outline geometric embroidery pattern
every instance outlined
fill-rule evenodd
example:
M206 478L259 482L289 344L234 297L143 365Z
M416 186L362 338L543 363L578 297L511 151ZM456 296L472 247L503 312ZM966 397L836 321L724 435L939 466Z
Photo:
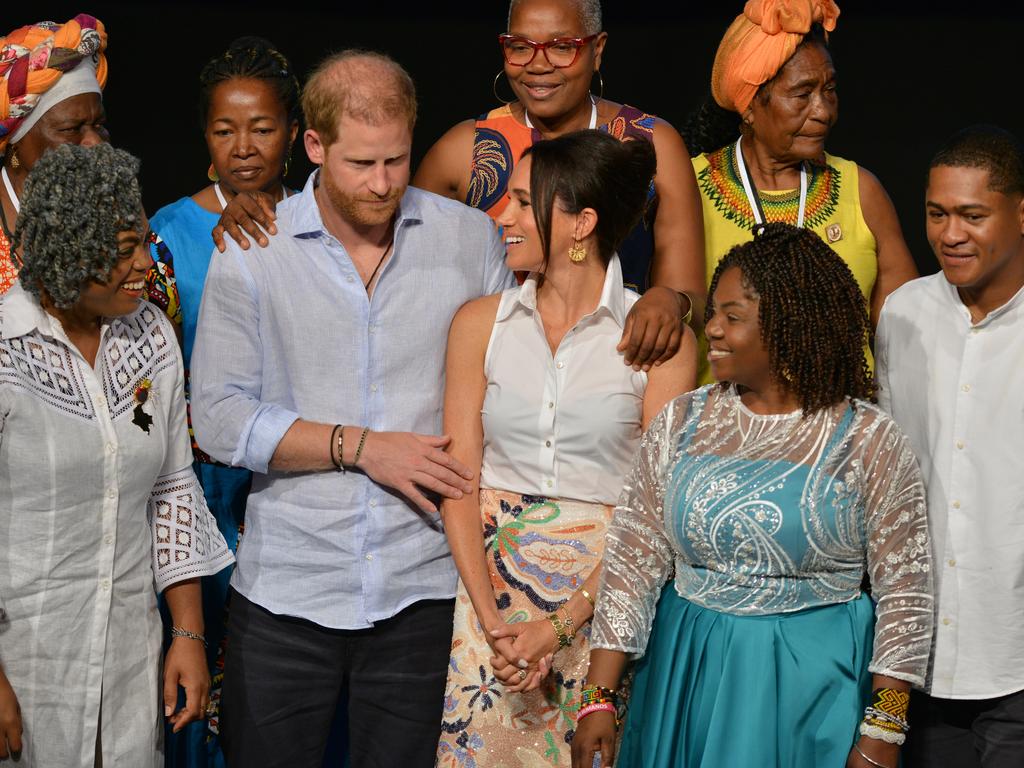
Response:
M155 536L154 559L153 565L158 587L185 577L208 565L208 554L214 546L212 529L209 522L214 519L207 509L204 498L192 468L189 467L176 473L159 478L153 489L149 504L150 517Z
M78 362L66 346L42 336L37 329L30 334L0 341L0 381L34 392L43 402L64 412L85 420L92 420L94 416L91 400L79 375Z
M148 302L143 302L139 311L127 317L112 321L108 332L110 336L105 347L101 373L104 390L109 403L111 419L116 419L135 405L135 390L142 379L152 379L162 370L174 364L176 340L169 338L160 322L160 312Z
M707 155L708 165L697 176L698 184L705 196L722 216L746 231L754 226L755 220L739 174L734 144L731 143ZM820 227L831 217L838 205L842 180L840 171L831 165L808 162L809 175L804 222L806 229ZM799 189L781 193L759 192L766 221L796 224L799 210Z

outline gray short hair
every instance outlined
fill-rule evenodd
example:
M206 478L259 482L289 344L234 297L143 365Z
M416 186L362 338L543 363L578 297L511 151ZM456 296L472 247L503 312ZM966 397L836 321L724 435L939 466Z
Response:
M23 287L38 298L44 289L58 308L67 309L77 302L82 290L91 280L106 281L118 260L118 234L126 230L138 230L143 222L141 193L137 178L140 162L131 154L104 144L88 147L66 144L46 152L34 165L25 183L14 239L21 247L23 265L18 277Z
M575 4L583 30L583 34L587 36L597 34L602 31L602 12L600 0L563 0ZM507 30L511 25L511 19L514 9L521 0L511 0L509 6L508 23Z

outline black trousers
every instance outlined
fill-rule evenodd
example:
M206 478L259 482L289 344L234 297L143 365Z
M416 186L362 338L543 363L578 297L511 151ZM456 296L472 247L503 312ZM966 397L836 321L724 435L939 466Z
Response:
M1024 764L1024 691L993 699L971 700L940 699L913 691L910 706L910 730L903 752L903 765L907 768L1022 768Z
M302 619L273 614L232 590L222 700L222 740L227 763L232 768L320 768L336 706L342 696L347 704L351 768L430 768L434 763L439 735L453 624L454 600L419 601L393 617L364 630L333 630Z

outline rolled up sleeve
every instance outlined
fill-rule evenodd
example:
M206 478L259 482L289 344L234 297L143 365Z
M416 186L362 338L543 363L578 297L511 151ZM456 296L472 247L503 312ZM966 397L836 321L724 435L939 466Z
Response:
M259 332L260 311L257 285L239 248L232 242L224 254L214 252L204 288L191 364L191 383L193 428L200 447L219 461L266 474L271 459L281 439L298 417L297 413L279 405L260 401L265 355Z

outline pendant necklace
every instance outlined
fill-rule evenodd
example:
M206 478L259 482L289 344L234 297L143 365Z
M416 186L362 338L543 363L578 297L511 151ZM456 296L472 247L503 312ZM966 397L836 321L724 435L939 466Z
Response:
M751 182L746 160L741 151L742 136L736 141L735 148L738 169L743 188L755 220L754 230L765 225L767 222L759 195L754 188ZM798 212L796 226L803 229L808 191L808 179L807 164L805 160L801 163L800 178L800 191Z
M377 274L386 257L391 250L394 243L394 236L389 241L369 278L363 287L369 292L369 288Z

